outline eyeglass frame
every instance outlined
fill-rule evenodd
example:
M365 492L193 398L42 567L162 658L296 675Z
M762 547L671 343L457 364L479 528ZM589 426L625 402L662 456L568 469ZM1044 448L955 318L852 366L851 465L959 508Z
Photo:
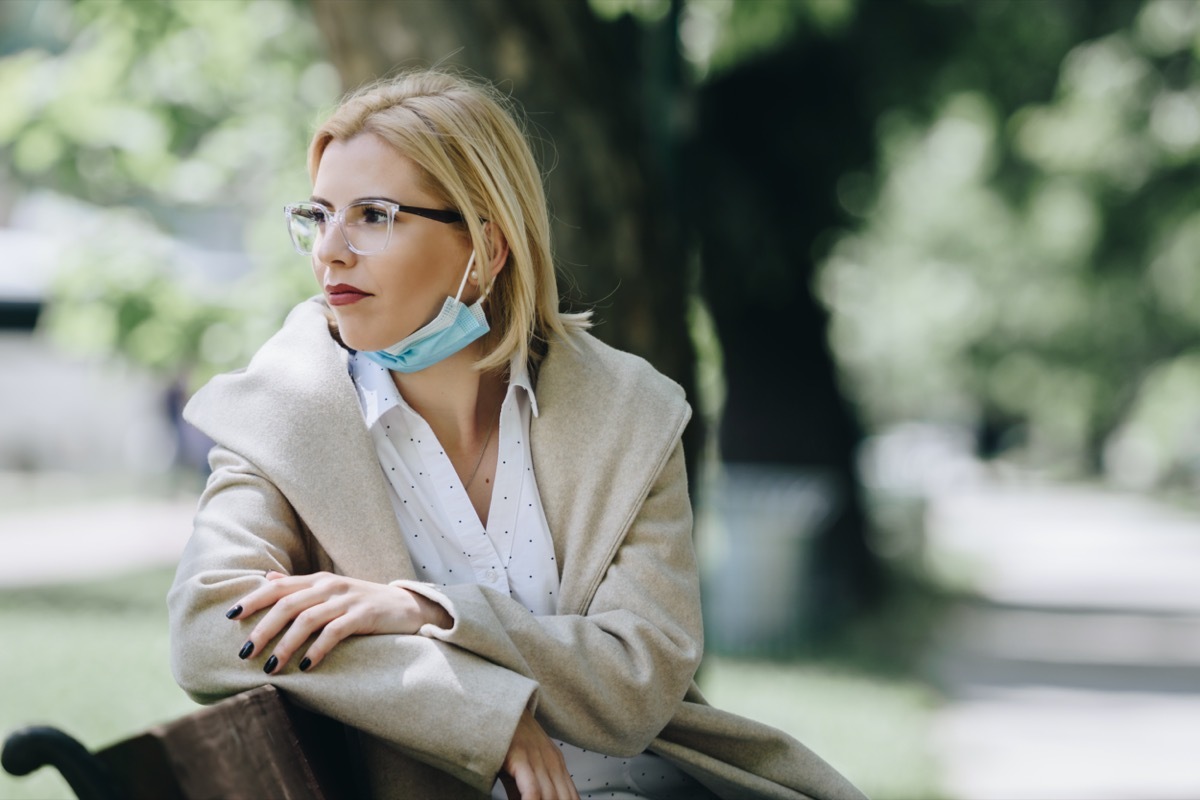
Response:
M386 250L389 245L396 214L407 213L426 218L445 224L461 223L465 219L460 212L449 209L435 209L405 205L386 200L362 200L350 204L335 212L322 203L310 201L289 204L284 207L285 219L294 249L302 255L311 255L316 250L316 244L307 252L301 249L292 233L291 220L294 212L302 207L320 207L330 216L325 224L334 223L340 231L347 246L351 251L359 255L373 255ZM346 209L361 205L375 205L384 207L389 211L387 232L384 243L380 248L364 252L353 245L344 227Z

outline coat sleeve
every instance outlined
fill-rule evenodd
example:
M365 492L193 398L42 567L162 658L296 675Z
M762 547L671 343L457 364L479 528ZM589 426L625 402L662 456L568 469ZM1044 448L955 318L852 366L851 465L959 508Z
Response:
M427 624L419 634L450 643L537 682L537 717L552 735L587 749L626 757L644 751L677 711L700 662L702 647L699 588L682 446L677 442L653 481L583 615L533 616L526 607L500 592L472 584L436 588L411 581L395 581L443 605L454 620L448 630Z
M223 614L236 600L262 584L264 571L272 569L291 574L314 571L313 542L282 493L250 463L237 454L218 445L209 458L213 471L198 508L193 534L184 551L169 598L171 668L179 685L200 702L209 702L270 682L310 708L381 738L485 793L491 790L522 711L533 704L535 679L495 665L468 651L425 636L355 636L336 647L319 669L306 674L293 669L269 677L262 672L262 653L240 661L237 653L258 616L231 622Z

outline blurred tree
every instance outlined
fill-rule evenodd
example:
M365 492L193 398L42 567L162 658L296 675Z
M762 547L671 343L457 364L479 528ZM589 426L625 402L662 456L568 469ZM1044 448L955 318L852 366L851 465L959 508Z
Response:
M699 95L700 116L690 162L698 168L690 196L701 249L703 295L711 311L722 350L727 392L719 439L722 459L729 462L766 463L821 469L835 478L840 507L833 526L822 531L814 575L815 600L822 611L812 621L833 626L852 607L879 594L879 576L866 542L867 522L854 461L863 432L838 383L836 368L827 345L828 316L811 291L821 235L844 220L844 212L837 206L835 188L842 173L868 164L871 153L870 119L864 115L859 71L847 49L816 37L798 47L780 47L726 68L702 85Z
M15 2L0 4L0 184L8 201L0 204L0 220L33 229L60 245L65 257L44 322L77 352L120 353L169 377L194 369L193 382L243 363L298 298L313 292L306 262L278 245L281 215L266 212L309 192L302 162L309 120L337 97L337 74L317 57L317 32L300 9L285 0L144 3L133 0L76 0L72 2Z
M387 3L311 0L312 10L347 90L406 66L451 62L496 82L523 105L546 172L553 216L556 259L568 280L590 304L598 303L596 333L607 341L645 357L693 393L695 356L686 326L688 288L687 249L679 198L676 161L681 93L678 56L674 44L673 6L661 18L640 25L628 14L611 23L598 18L583 0L511 0L503 4L482 0ZM691 425L687 436L692 458L699 452L700 425Z
M837 476L846 500L844 512L821 539L816 598L823 609L836 609L816 621L835 623L845 611L879 596L881 578L868 544L867 502L858 479L856 458L863 433L858 406L847 402L847 392L870 412L876 396L887 402L918 376L900 375L894 364L860 360L866 380L846 383L829 348L827 302L838 315L843 307L814 292L833 241L831 232L863 217L867 228L876 220L869 214L877 182L887 182L889 163L878 161L875 121L898 113L921 119L959 82L976 85L1009 67L1008 38L977 75L971 72L987 37L979 23L987 12L956 3L794 2L733 4L727 8L700 87L693 161L705 175L690 192L702 253L702 285L723 350L728 396L719 439L724 460L825 467ZM897 305L898 296L872 294L891 316L918 325L930 313L923 304ZM869 315L855 318L871 336L888 337ZM1039 77L1016 67L1007 82L1017 85ZM873 253L884 270L893 253ZM988 89L1000 95L1009 87L998 81ZM909 408L907 419L922 417L923 408ZM1049 41L1044 52L1054 59L1056 42ZM894 422L869 416L868 423ZM863 292L877 292L866 280ZM907 243L892 241L898 252Z
M296 6L261 0L222 4L183 2L156 4L151 12L132 0L80 0L51 29L57 53L26 48L4 62L14 100L0 140L9 142L17 175L101 204L138 210L114 226L110 215L90 227L83 262L66 274L50 319L52 328L167 370L197 361L214 370L242 360L256 333L266 334L298 291L267 247L255 253L263 265L231 293L206 300L197 285L178 290L182 258L171 241L148 235L154 226L173 233L197 232L234 250L242 240L255 244L254 228L242 229L242 219L265 219L258 205L281 184L296 186L297 146L316 101L328 97L328 73L314 65L308 29L296 23ZM589 300L600 298L600 336L644 356L692 390L694 359L685 313L697 280L688 198L699 182L685 174L707 169L735 176L741 152L686 150L695 100L677 47L683 2L596 3L603 16L583 1L514 0L501 8L490 2L349 3L312 0L310 6L345 89L390 71L399 63L434 63L462 48L456 59L477 72L507 83L531 115L534 130L570 157L543 153L550 183L560 261ZM757 291L798 297L808 356L791 371L805 375L806 397L820 397L797 418L798 406L776 402L768 374L739 368L758 361L759 342L745 342L727 316L716 317L719 335L729 334L724 363L738 363L735 413L767 422L730 451L733 458L833 466L847 488L855 485L852 462L858 431L835 385L833 364L821 344L824 318L809 296L807 279L784 260L781 272L751 283ZM857 496L851 489L831 575L848 597L868 593L873 583ZM751 32L741 47L750 52L806 4L783 3L732 27ZM730 242L737 255L723 264L737 273L748 260L746 245ZM698 422L688 432L690 455L697 458L701 433ZM783 428L826 432L820 437L779 437ZM199 209L220 199L233 212L204 215ZM780 457L776 442L812 442ZM246 296L261 304L257 313L244 314ZM826 164L830 181L845 158ZM148 243L133 254L126 245L133 240ZM294 96L277 90L284 84L299 87ZM729 296L755 302L746 291ZM815 236L819 223L799 233Z
M597 304L600 336L646 357L692 390L696 321L711 320L728 381L720 437L724 459L826 467L845 485L848 511L825 538L827 603L849 609L879 588L853 462L861 432L916 418L977 427L988 450L1018 441L1041 462L1107 470L1141 486L1197 473L1200 424L1188 401L1200 380L1200 282L1190 256L1200 239L1194 181L1200 145L1200 78L1195 64L1200 6L1179 0L906 0L534 0L434 2L78 0L0 5L0 186L49 187L107 211L5 192L0 217L15 221L34 216L75 254L49 321L56 330L102 350L118 350L167 373L197 362L204 373L241 363L311 283L268 210L308 191L302 151L313 119L342 91L400 67L449 61L496 80L525 106L549 181L559 263L585 305ZM217 295L195 274L216 269L227 276ZM697 424L687 434L693 458L701 435Z
M825 534L821 572L828 580L820 594L821 620L830 621L878 589L875 563L866 546L866 527L852 458L861 433L837 386L832 358L824 344L826 317L810 294L811 240L842 216L830 206L841 170L869 159L869 121L851 114L814 127L802 110L825 102L822 85L790 79L806 68L786 50L793 72L778 74L779 62L731 65L721 83L699 89L703 120L694 126L695 92L687 78L678 43L684 2L633 3L533 0L358 4L337 0L311 0L318 23L347 88L393 70L398 64L452 61L508 86L560 153L549 185L559 259L589 298L613 298L598 311L600 337L646 357L693 392L695 358L684 311L696 281L692 256L697 229L704 231L701 268L725 365L729 394L720 443L724 459L824 467L837 475L845 498L840 523ZM781 3L733 29L790 21L805 5ZM781 78L794 91L787 104L763 102L755 88L776 85ZM698 416L688 432L689 454L696 460L702 435ZM785 118L782 130L765 138L777 117ZM818 66L822 56L801 55Z
M1200 284L1195 267L1197 158L1200 153L1200 76L1195 59L1200 33L1200 5L1172 0L1061 0L1051 3L988 2L925 6L925 39L939 55L926 71L882 68L923 40L908 24L922 17L906 13L897 28L879 25L860 51L872 68L873 114L880 118L876 192L861 193L852 178L838 188L862 223L837 241L819 277L820 293L833 313L832 340L851 387L873 428L917 417L977 426L987 452L1013 446L1034 464L1074 474L1106 473L1134 486L1151 486L1170 479L1196 481L1200 416L1180 412L1198 378ZM854 29L865 30L886 4L864 4Z

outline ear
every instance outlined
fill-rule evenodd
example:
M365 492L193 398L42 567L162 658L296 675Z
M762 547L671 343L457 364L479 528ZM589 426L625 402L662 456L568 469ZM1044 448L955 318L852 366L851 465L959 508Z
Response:
M507 263L509 252L509 246L506 238L497 225L487 221L484 225L484 233L488 240L488 248L490 256L487 267L489 275L489 284L494 280ZM478 285L478 273L473 269L471 277L472 284ZM483 265L478 265L477 270Z

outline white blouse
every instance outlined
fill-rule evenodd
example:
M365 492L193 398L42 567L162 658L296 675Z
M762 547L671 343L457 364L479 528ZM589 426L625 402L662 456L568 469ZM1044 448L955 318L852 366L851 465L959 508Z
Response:
M538 616L554 615L559 582L552 540L535 481L529 443L530 418L537 416L537 402L524 364L516 360L510 365L508 390L501 406L497 465L487 525L483 526L457 473L427 422L402 399L387 370L354 352L348 364L379 461L391 489L390 498L418 579L434 585L476 583L509 595ZM704 796L704 789L671 763L649 752L630 758L616 758L558 742L582 798L690 798ZM491 795L498 800L508 797L498 780Z

